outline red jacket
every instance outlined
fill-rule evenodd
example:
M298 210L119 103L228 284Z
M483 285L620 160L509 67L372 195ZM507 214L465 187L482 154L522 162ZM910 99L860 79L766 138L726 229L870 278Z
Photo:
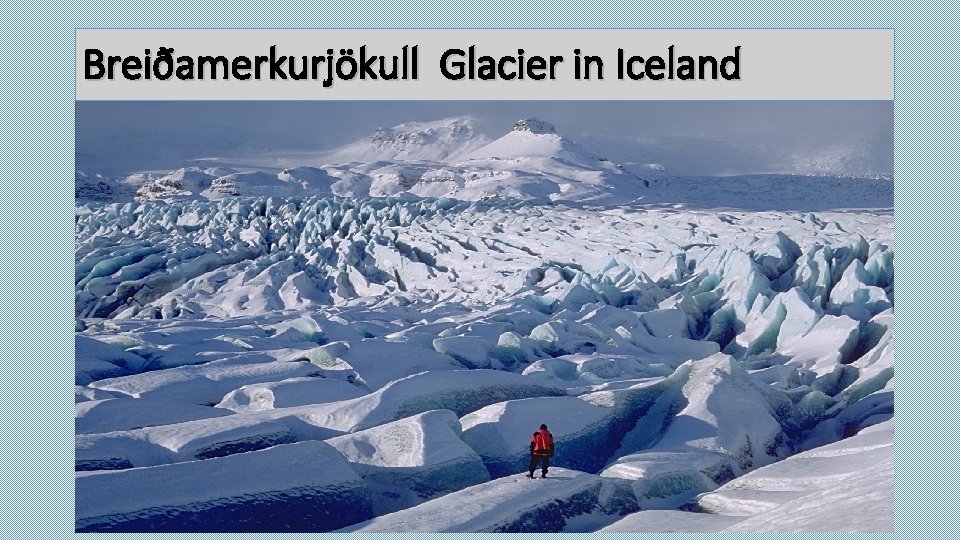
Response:
M542 429L533 434L530 446L531 453L535 455L548 456L552 456L554 452L554 441L551 433L547 429Z

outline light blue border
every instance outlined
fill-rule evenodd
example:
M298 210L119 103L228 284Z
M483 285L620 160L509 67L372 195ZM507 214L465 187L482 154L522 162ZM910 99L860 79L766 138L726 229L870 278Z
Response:
M128 4L111 1L75 3L33 2L3 7L4 27L0 35L2 94L1 188L6 212L0 212L0 284L4 287L0 307L4 324L0 346L4 385L0 392L3 417L1 530L6 538L62 537L73 533L72 403L66 390L72 382L72 216L74 68L74 30L79 27L235 27L416 28L421 27L682 28L895 28L897 45L895 121L897 273L900 279L896 333L899 370L897 457L897 534L949 538L957 532L957 501L960 496L957 412L960 361L957 344L957 247L958 135L956 53L958 39L956 10L943 3L873 1L854 3L826 2L694 2L687 5L671 1L613 5L585 2L496 3L383 2L370 6L354 3L197 2L192 0L169 5L149 0Z

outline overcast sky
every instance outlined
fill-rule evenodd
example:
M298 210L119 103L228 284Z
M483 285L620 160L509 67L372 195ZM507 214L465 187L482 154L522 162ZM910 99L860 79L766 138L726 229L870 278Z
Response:
M855 174L893 174L893 102L609 102L393 102L76 102L77 168L86 172L116 175L142 170L163 170L183 167L189 160L207 157L242 157L259 153L328 150L370 135L374 129L411 121L431 121L453 116L473 115L481 132L494 139L507 132L518 118L536 117L554 124L560 134L575 140L592 152L617 162L659 163L675 174L740 174L772 172Z

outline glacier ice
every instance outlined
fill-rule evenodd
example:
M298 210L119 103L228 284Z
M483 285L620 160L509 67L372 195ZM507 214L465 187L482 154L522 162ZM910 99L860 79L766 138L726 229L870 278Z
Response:
M683 366L682 380L657 399L650 409L622 439L613 463L602 471L601 475L632 480L641 508L676 507L693 495L717 486L756 467L766 465L786 456L789 450L788 442L778 410L786 398L776 399L772 389L765 391L755 385L741 365L730 356L719 354Z
M140 468L94 474L79 474L76 479L76 531L81 532L214 532L226 529L241 532L266 532L280 530L307 532L329 531L372 517L369 493L360 479L341 455L324 442L307 442L280 446L262 451L202 461L192 461L164 467ZM103 498L104 494L127 494Z
M570 518L592 512L599 505L602 480L594 475L556 467L551 470L551 478L543 480L531 480L517 476L495 480L470 487L409 509L385 515L342 529L337 532L502 532L561 532Z
M794 455L782 461L759 468L716 489L699 496L695 502L698 512L667 510L645 510L631 514L601 529L605 532L822 532L889 531L893 526L893 431L892 420L865 429L851 438Z
M415 506L431 499L488 481L490 477L479 456L460 439L460 425L456 414L448 410L433 410L354 433L329 439L325 441L338 450L364 479L371 494L372 507L375 515L382 515Z
M286 504L360 509L350 524L306 507L290 518L293 530L329 530L355 524L362 530L497 531L560 530L613 522L626 512L642 511L615 526L635 530L712 530L746 523L744 514L707 517L661 513L694 504L751 507L751 519L768 519L794 500L774 490L735 501L735 484L801 450L811 451L882 426L893 417L893 224L887 211L793 211L685 208L656 203L601 206L572 202L650 187L615 188L634 178L546 129L520 130L505 143L473 144L437 126L412 126L410 131L389 132L352 150L359 157L378 145L413 159L288 168L275 177L235 170L189 169L133 181L149 187L136 202L78 204L75 222L77 528L92 530L272 530L271 512ZM556 482L537 492L525 477L530 432L546 422L557 439ZM438 166L418 153L417 138L463 142L453 163ZM211 479L176 498L173 481L181 473ZM271 481L255 489L227 478L261 470ZM496 183L528 200L487 197ZM133 490L145 484L160 492L134 504ZM470 510L456 518L436 509L454 503ZM301 464L312 452L337 465ZM271 187L260 196L239 198L255 186ZM832 515L810 498L802 507ZM561 193L560 204L538 204ZM884 465L868 473L885 479ZM837 499L824 483L826 501Z

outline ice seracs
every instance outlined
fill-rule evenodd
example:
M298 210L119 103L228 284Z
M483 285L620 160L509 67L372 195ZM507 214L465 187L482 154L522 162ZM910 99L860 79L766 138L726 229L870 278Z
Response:
M789 421L790 401L786 396L756 386L739 363L729 356L718 354L688 365L683 382L664 394L624 437L617 453L620 457L603 471L601 475L632 480L637 498L642 508L669 508L678 506L693 495L720 485L756 467L771 463L788 455L789 447L782 423Z

